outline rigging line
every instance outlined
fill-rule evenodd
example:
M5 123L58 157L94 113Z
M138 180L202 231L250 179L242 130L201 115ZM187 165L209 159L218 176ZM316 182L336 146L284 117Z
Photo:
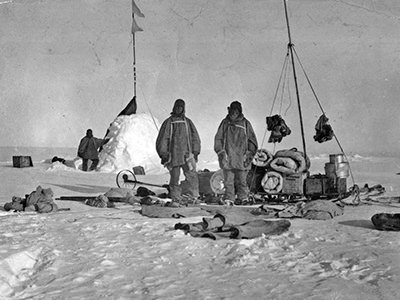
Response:
M265 141L265 138L267 134L268 129L267 131L267 125L265 128L263 137L260 149L262 149Z
M132 31L132 46L133 64L133 93L135 97L136 95L136 84L137 80L136 75L136 50L135 33L133 29ZM134 3L132 0L132 13L133 23L135 18L134 19L133 7Z
M349 162L348 158L336 135L333 131L333 135L339 147L343 154L346 159L347 162ZM350 175L352 180L353 186L355 185L355 181L354 177L350 164L348 164L349 168Z
M323 114L325 115L325 111L324 111L320 102L313 87L309 78L305 71L304 67L303 66L295 49L294 48L294 52L298 61L299 65L300 65L303 72L311 89L318 104Z
M294 48L294 52L299 63L307 80L318 104L324 116L325 115L326 117L326 114L322 107L322 106L318 98L307 74L306 73L304 68L301 62L295 49ZM345 157L347 162L349 161L348 158L335 133L333 131L333 135L341 151ZM354 177L350 164L349 165L349 170L353 185L355 185L355 181Z
M282 77L286 68L287 68L289 55L289 52L287 52L285 56L284 62L282 68L278 82L274 97L273 102L269 115L270 117L272 114L273 110L277 97L281 83ZM265 127L264 135L262 140L261 147L262 148L264 144L266 135L267 135L267 127Z
M287 88L288 92L289 104L285 111L284 115L286 116L287 113L291 106L292 102L290 88L290 78L288 78ZM290 71L290 63L289 65L289 73Z
M144 100L146 104L148 110L150 114L156 129L157 129L158 132L159 130L159 129L156 122L154 117L151 111L145 96L142 88L140 86L140 90L142 94Z
M296 73L293 50L294 46L292 43L290 29L288 13L288 11L286 1L288 0L283 0L284 4L286 21L288 36L289 43L288 44L288 51L290 52L291 60L293 75L295 86L296 95L298 107L300 125L303 148L303 150L305 159L307 157L306 148L306 144L304 132L303 116L302 115L301 104L298 85L297 81L297 77Z
M289 52L287 52L285 56L284 62L282 68L278 83L275 93L273 102L270 113L269 115L271 116L272 115L273 107L274 107L277 96L281 82L284 71L288 62Z
M281 87L281 93L280 102L279 115L281 115L283 103L283 101L285 90L286 82L289 82L289 77L287 77L288 73L288 68L290 71L290 65L291 64L287 63L285 69L284 77L282 83L283 81L283 83ZM290 60L289 55L288 57L288 63Z

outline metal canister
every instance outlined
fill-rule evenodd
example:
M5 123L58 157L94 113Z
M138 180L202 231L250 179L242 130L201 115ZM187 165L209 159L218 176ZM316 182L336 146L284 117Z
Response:
M343 154L330 154L329 157L330 163L341 163L345 162L345 158Z
M347 162L343 162L341 163L337 163L336 166L336 176L339 178L345 178L349 177L349 163Z
M349 166L348 162L342 162L338 163L326 163L325 166L325 173L328 177L333 178L345 178L349 177Z

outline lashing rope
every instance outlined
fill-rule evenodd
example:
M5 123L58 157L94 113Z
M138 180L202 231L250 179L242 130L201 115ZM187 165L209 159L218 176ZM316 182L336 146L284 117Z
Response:
M325 111L324 111L320 102L313 87L309 78L305 71L305 70L294 47L293 48L294 52L298 62L302 70L309 85L318 104L324 116L326 117ZM349 162L348 158L335 133L335 131L333 131L333 135L342 153L345 157L347 161L348 162ZM355 185L355 181L352 170L349 163L349 170L353 185L354 186Z

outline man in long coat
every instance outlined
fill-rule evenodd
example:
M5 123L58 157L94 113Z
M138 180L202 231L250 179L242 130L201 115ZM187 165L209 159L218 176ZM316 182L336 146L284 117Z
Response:
M199 197L199 189L198 176L196 170L196 164L201 147L200 137L194 124L190 119L185 116L185 102L181 99L177 99L174 104L171 114L163 123L160 129L156 142L156 151L161 159L161 163L168 168L170 175L170 180L169 184L170 190L170 196L173 201L179 202L182 200L181 189L179 185L179 180L181 168L190 187L191 195L195 199Z
M247 174L251 167L251 162L257 150L258 146L256 136L251 124L244 116L242 112L241 102L233 101L228 108L228 115L224 118L220 124L214 140L214 149L218 156L220 166L224 174L224 188L225 186L224 200L235 202L235 186L237 190L237 199L236 203L244 203L248 201L248 197L249 189L247 185Z
M92 163L90 167L90 171L95 170L99 161L98 153L98 149L102 146L104 140L94 137L91 129L87 129L86 136L81 139L78 149L78 156L83 159L82 160L82 170L87 172L88 168L88 161L91 159Z

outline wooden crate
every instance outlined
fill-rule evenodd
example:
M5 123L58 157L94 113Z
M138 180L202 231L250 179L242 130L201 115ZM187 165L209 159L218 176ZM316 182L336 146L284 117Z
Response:
M296 174L283 176L283 180L282 191L280 191L284 194L303 194L304 188L304 181L307 176L307 173L302 173L300 174Z
M347 189L346 178L332 178L328 176L324 175L314 175L305 179L304 186L305 192L304 190L305 195L313 196L320 195L334 195L346 193Z
M13 156L13 167L23 168L26 167L33 167L33 165L32 160L30 156Z
M329 193L332 188L333 184L333 180L327 176L325 175L314 175L305 179L304 186L305 191L304 192L305 195L323 195Z
M137 166L133 167L133 173L136 175L145 175L145 171L143 167L141 166Z

